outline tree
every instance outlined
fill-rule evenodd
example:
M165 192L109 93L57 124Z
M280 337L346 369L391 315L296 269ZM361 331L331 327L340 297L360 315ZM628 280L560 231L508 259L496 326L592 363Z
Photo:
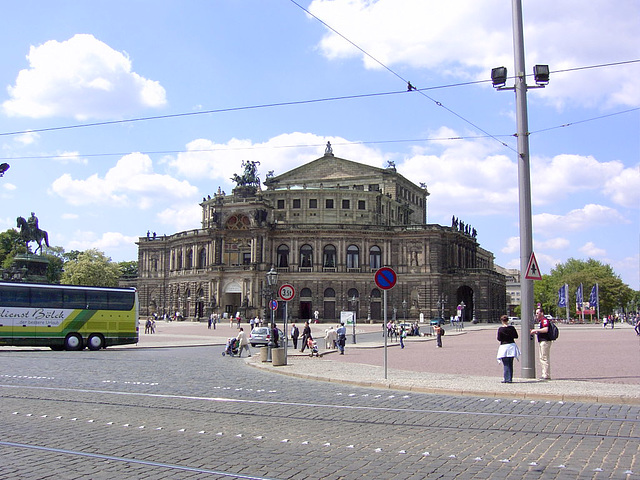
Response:
M9 229L4 232L0 233L0 263L3 268L9 268L16 254L21 253L26 253L26 249L18 243L19 239L19 232L14 229Z
M543 275L542 280L534 282L534 291L535 301L541 304L546 312L559 316L563 316L564 309L557 308L558 298L558 291L565 283L569 285L569 297L567 301L571 313L575 311L575 293L579 285L583 284L583 300L588 303L591 288L597 283L599 287L599 304L601 316L612 314L618 309L625 307L633 300L635 292L621 280L619 276L614 272L611 266L593 259L585 261L571 258L562 264L558 264L548 275Z
M62 278L63 283L75 285L100 286L117 286L121 273L119 265L113 262L102 252L96 249L90 249L78 254L75 260L70 260L65 263Z
M133 278L137 277L138 273L138 261L123 261L118 263L123 277L128 278Z

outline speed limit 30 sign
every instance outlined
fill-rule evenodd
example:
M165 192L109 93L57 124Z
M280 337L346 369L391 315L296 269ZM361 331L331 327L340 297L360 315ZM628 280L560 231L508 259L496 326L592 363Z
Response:
M294 298L295 294L295 290L293 286L288 284L285 284L280 287L279 291L279 295L282 300L286 302L291 300Z

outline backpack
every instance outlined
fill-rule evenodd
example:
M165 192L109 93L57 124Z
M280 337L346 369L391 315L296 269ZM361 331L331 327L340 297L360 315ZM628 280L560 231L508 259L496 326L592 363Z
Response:
M547 336L549 340L553 341L557 340L558 336L559 336L559 330L557 326L554 321L549 321Z

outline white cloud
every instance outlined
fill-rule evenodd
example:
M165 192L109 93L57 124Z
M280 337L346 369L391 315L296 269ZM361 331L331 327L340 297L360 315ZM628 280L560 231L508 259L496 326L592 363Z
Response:
M541 241L535 242L535 248L538 249L558 250L565 249L570 246L570 242L567 238L556 237L558 238L553 238L545 241Z
M81 205L96 204L121 206L136 206L141 209L149 208L152 203L178 199L193 198L197 195L197 188L191 185L186 181L179 181L168 175L163 175L154 173L151 159L146 155L139 153L133 153L123 157L102 178L96 173L83 180L74 180L70 174L66 173L52 183L51 192L63 198L71 205Z
M190 203L192 204L178 205L166 209L159 213L157 216L158 221L162 224L170 227L176 231L181 231L201 228L202 209L199 205Z
M165 157L165 162L178 174L191 179L207 178L220 181L223 185L228 185L233 174L242 172L241 162L249 157L253 161L260 161L258 171L262 181L270 170L274 170L275 176L323 156L326 142L331 141L336 156L349 159L355 158L362 159L361 162L381 167L385 156L368 146L350 143L339 137L324 137L309 133L294 132L279 135L261 143L254 143L250 140L232 139L226 143L220 144L207 139L197 139L187 144L187 152L181 153L174 157Z
M385 65L395 68L406 65L421 69L436 69L458 79L488 79L490 68L505 65L513 75L513 52L511 9L510 2L495 0L454 0L447 2L416 0L313 0L309 10ZM640 16L640 3L633 0L619 1L613 9L609 0L590 0L586 6L583 0L540 0L526 3L523 13L528 64L549 64L552 71L628 60L637 58L637 20ZM640 104L640 86L637 81L639 66L634 64L551 75L553 88L542 90L539 95L561 108L569 104L584 106L600 105L606 108L617 106L636 106ZM328 31L320 43L320 51L330 59L360 56L367 68L383 68L333 32Z
M518 237L512 237L508 238L505 246L501 250L502 253L509 254L519 252L520 246L520 238Z
M592 242L588 242L578 250L583 253L588 257L602 257L606 256L606 252L604 249L596 247L596 245Z
M39 46L31 46L27 57L30 67L19 72L14 86L8 86L8 92L11 98L2 104L6 115L39 118L58 116L71 116L79 120L94 118L118 118L145 108L162 106L166 105L165 90L158 82L146 79L133 71L130 59L123 53L116 51L90 34L78 34L70 39L62 42L51 40Z
M66 243L65 248L67 251L74 250L82 251L94 248L103 251L131 245L138 241L138 237L126 236L118 232L105 232L98 236L95 232L81 231L77 231L72 235L71 240Z
M565 215L559 215L544 213L533 216L534 231L542 235L551 235L561 232L584 231L599 227L630 223L629 221L616 210L606 206L591 204L587 204L584 208L572 210Z
M636 209L640 208L640 164L633 168L626 168L617 175L606 180L604 188L604 193L610 196L615 203L622 206Z
M28 132L20 135L16 135L14 138L15 141L23 145L30 145L36 142L40 137L39 133L33 132Z
M54 157L53 160L60 163L64 165L71 163L75 163L80 164L87 165L88 163L87 159L80 156L79 152L73 151L65 152L58 153L58 156Z

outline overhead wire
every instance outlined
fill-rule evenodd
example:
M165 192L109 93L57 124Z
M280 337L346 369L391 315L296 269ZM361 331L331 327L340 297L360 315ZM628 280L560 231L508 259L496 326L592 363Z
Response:
M294 0L289 1L315 19L327 28L346 41L372 60L401 80L407 85L411 85L408 79L407 79L369 53L354 42L341 33ZM420 89L416 88L415 91L432 102L436 105L444 109L448 112L499 143L505 147L517 153L516 149L502 141L473 122L425 93L425 89Z

